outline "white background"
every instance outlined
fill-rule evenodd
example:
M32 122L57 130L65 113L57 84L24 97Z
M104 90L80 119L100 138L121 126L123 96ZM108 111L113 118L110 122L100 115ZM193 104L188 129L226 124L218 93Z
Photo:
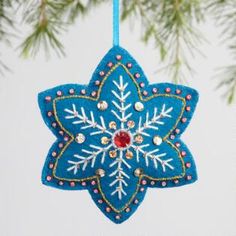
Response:
M13 52L6 48L0 48L4 59L15 72L0 79L0 172L0 236L52 236L95 235L176 236L236 236L236 155L235 146L236 136L235 119L236 111L235 106L228 106L220 99L219 92L214 91L216 81L212 79L216 68L230 62L230 58L226 50L219 42L217 29L209 22L200 28L209 42L201 47L207 58L197 57L192 63L197 73L194 79L189 79L189 84L200 92L200 101L193 119L190 125L182 137L194 155L198 169L199 181L192 185L179 188L167 189L149 189L143 203L132 217L121 225L116 225L107 219L95 205L86 191L62 191L43 186L40 181L41 172L48 150L55 139L43 122L37 104L37 93L60 84L69 83L88 83L93 71L103 56L111 46L111 5L104 5L94 11L85 19L78 22L62 38L66 47L67 57L60 59L53 57L47 61L41 56L34 60L23 60L18 57L19 51ZM121 45L129 51L140 64L151 82L168 81L168 77L155 73L158 68L158 53L151 45L146 46L140 42L140 30L139 26L132 30L128 22L121 25Z

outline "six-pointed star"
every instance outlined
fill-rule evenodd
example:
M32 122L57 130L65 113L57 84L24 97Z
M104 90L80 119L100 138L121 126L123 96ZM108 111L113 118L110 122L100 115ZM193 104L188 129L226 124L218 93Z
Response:
M103 59L95 71L88 86L74 84L62 85L39 94L39 103L42 115L47 125L58 138L49 151L42 175L42 180L44 184L62 189L71 190L87 189L96 204L106 216L116 223L121 223L132 215L144 197L147 187L157 187L162 188L179 186L194 182L197 178L195 165L191 154L184 143L180 140L180 136L188 125L196 106L198 95L196 91L187 87L166 83L149 85L144 73L135 60L123 49L119 47L113 47Z

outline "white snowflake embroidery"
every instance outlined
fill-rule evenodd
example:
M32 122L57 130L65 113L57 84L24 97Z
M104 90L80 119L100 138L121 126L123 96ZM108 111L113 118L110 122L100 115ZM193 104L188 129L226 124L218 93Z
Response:
M131 94L131 91L126 91L128 86L128 82L124 84L122 75L119 78L119 83L115 80L112 81L117 89L110 92L114 95L114 100L111 101L115 109L111 109L111 113L120 121L120 124L115 131L108 128L102 115L99 117L99 121L95 120L94 115L91 110L88 117L88 115L82 106L78 112L75 104L72 104L72 110L66 108L65 111L67 114L64 118L72 120L72 124L76 125L81 124L81 130L91 129L90 135L93 136L95 135L106 134L111 141L106 144L107 145L99 146L90 144L89 146L92 150L82 149L83 155L74 154L74 158L78 159L78 161L69 160L68 162L71 166L66 171L72 171L76 175L80 167L82 166L82 171L85 171L87 166L91 164L91 168L94 168L96 161L100 161L101 164L104 164L106 160L108 151L112 149L113 151L118 153L117 157L114 160L108 167L116 169L108 176L111 178L110 188L115 188L111 194L112 196L117 194L119 200L121 200L123 196L127 196L126 189L128 186L127 180L131 177L124 171L127 169L132 169L130 165L124 157L124 152L130 151L132 147L136 157L136 161L139 162L142 155L145 159L145 163L148 167L151 161L157 170L159 165L160 165L164 173L167 167L172 170L175 168L169 163L174 159L170 158L165 160L161 159L166 156L166 153L159 153L160 150L156 148L150 151L145 150L151 145L149 143L137 145L135 142L131 142L129 146L125 148L118 148L114 142L114 137L118 130L124 130L130 133L132 140L135 136L140 135L150 137L148 130L158 130L160 126L165 124L162 118L171 118L171 114L173 107L166 108L164 103L159 114L157 109L155 107L151 118L149 112L147 112L145 121L143 121L141 115L136 130L132 133L127 125L128 118L132 118L133 112L128 112L132 106L132 104L127 102L127 100Z

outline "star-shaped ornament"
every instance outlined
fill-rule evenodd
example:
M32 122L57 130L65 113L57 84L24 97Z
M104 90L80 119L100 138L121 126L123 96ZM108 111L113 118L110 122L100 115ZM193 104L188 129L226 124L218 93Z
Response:
M196 169L192 155L184 143L180 140L180 136L188 125L195 109L199 94L193 89L183 86L168 83L154 84L149 84L141 68L128 52L121 47L115 46L106 54L95 71L88 85L69 84L56 87L39 94L39 104L44 121L55 135L57 139L49 151L42 173L42 182L47 185L66 190L80 190L87 189L93 200L102 212L115 223L120 223L128 219L136 210L142 201L148 187L164 188L176 187L194 182L197 178Z

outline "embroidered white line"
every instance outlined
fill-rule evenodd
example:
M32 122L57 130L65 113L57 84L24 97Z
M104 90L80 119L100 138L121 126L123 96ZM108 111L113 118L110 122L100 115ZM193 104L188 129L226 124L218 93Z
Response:
M81 164L82 166L82 171L85 171L87 166L90 161L91 163L91 168L94 168L95 163L98 155L101 154L102 154L101 159L101 164L103 164L104 163L106 154L112 145L111 143L109 146L103 148L95 145L90 145L90 146L92 149L92 151L84 149L82 149L82 152L90 155L86 156L82 156L77 154L74 154L74 157L80 160L78 161L73 161L69 160L68 163L73 165L68 168L67 167L67 171L73 171L74 175L77 174L78 170L80 167Z
M78 112L76 108L75 104L72 104L72 110L67 109L64 109L64 111L72 115L69 115L65 116L65 119L77 119L71 123L74 124L80 124L84 123L84 126L81 127L81 129L87 129L89 128L98 129L98 131L89 133L91 136L99 134L106 133L112 136L112 133L106 128L104 119L101 115L100 118L101 125L100 125L95 121L93 112L91 110L90 113L90 118L87 116L85 111L83 107L81 107L81 113Z
M131 103L127 104L126 106L125 101L130 95L131 93L129 90L126 94L125 91L128 85L128 83L123 84L123 78L121 75L119 78L119 85L114 79L113 82L114 84L117 88L120 94L113 90L111 91L116 98L118 99L119 103L119 105L116 101L112 100L113 105L115 106L120 114L119 115L116 111L112 110L111 111L121 123L121 129L124 129L124 125L127 121L132 115L132 113L125 114L127 110L131 107Z
M121 150L119 150L119 158L117 158L114 162L110 164L110 168L116 165L118 165L117 166L116 170L112 172L109 176L110 177L111 177L115 176L115 180L109 184L110 187L115 186L116 186L116 188L111 194L112 196L116 194L117 192L118 196L118 199L121 200L123 195L127 195L127 194L124 189L124 185L126 188L128 185L126 181L125 182L125 178L130 179L130 178L124 171L122 167L122 163L123 164L128 168L130 169L131 167L123 158L123 151Z
M174 159L171 158L166 160L163 160L159 157L163 157L166 156L166 153L154 154L156 153L160 150L159 149L155 149L149 152L142 149L149 146L149 144L144 144L146 145L135 146L137 145L132 145L136 153L136 158L138 163L139 161L139 157L140 153L143 154L144 159L145 157L145 162L146 166L149 166L149 160L150 158L153 162L155 168L157 169L158 167L158 161L161 165L164 173L166 171L166 167L170 168L172 170L175 168L170 164L168 163L170 162Z
M157 108L155 106L153 115L151 119L150 118L149 112L146 113L146 119L144 123L142 121L142 117L139 118L139 122L138 129L137 129L135 134L133 135L140 134L141 134L145 136L151 136L143 130L150 129L158 130L158 125L162 125L166 124L162 121L160 120L163 118L171 118L171 115L169 114L173 109L173 107L166 109L166 105L164 104L163 103L162 109L159 115L157 112Z

